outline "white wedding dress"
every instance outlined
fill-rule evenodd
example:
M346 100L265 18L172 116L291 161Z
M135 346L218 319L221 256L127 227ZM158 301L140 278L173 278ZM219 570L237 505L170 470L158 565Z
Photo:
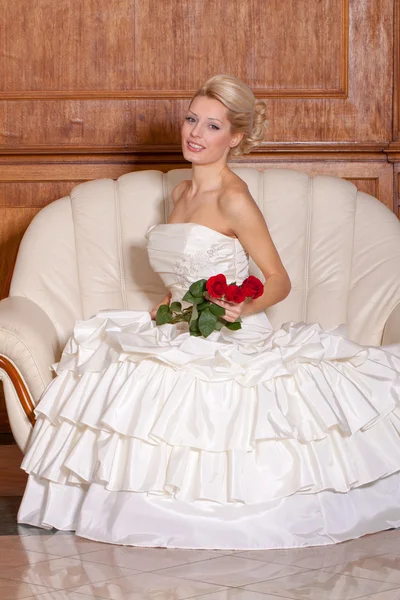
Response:
M243 318L242 330L213 332L209 338L189 337L186 324L156 326L146 311L104 310L86 321L78 322L56 369L57 377L51 382L36 409L37 422L22 466L30 475L18 516L19 522L42 527L76 531L79 536L111 543L145 546L246 549L294 547L329 544L400 525L400 344L384 347L363 347L346 339L344 327L325 332L318 324L288 323L274 332L264 312ZM241 282L248 274L248 258L239 241L196 223L156 225L147 234L150 263L172 293L174 301L180 299L193 281L223 272L229 281Z

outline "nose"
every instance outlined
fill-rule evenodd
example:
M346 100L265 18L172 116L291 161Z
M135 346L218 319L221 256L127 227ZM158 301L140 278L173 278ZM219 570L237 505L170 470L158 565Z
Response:
M201 127L199 122L197 120L193 125L192 129L191 130L191 135L194 137L200 137L201 135Z

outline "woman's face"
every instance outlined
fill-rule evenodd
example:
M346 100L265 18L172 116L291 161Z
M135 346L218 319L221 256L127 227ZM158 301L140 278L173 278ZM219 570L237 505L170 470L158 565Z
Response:
M231 124L227 118L228 110L224 105L217 100L202 96L197 96L191 103L181 129L182 150L185 159L195 164L211 164L217 162L222 159L226 160L229 151L231 147L240 141L242 134L231 134Z

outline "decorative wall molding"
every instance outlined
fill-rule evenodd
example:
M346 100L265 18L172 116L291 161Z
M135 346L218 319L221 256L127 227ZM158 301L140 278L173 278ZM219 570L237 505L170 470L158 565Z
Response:
M123 155L130 155L132 160L151 162L157 163L166 159L184 163L180 145L142 145L120 146L104 146L100 147L75 145L59 146L38 145L12 149L0 148L0 166L2 161L2 156L6 156L8 165L12 157L23 156L48 155L49 160L54 160L54 157L67 156L72 154L77 156L88 155L108 155L111 160L112 156L119 161ZM392 152L391 148L396 149L400 144L388 145L388 141L378 142L282 142L272 143L266 142L254 149L251 154L243 156L240 161L246 162L250 161L255 157L270 157L276 154L285 155L312 154L316 156L321 155L321 160L328 154L339 159L344 155L358 156L361 160L371 154L376 158L376 154L382 154L382 160L386 160L385 151Z
M394 141L389 144L385 149L384 151L387 156L389 162L391 162L395 163L400 161L400 140L398 141Z
M93 90L71 91L64 90L20 91L0 92L0 100L72 100L108 100L112 99L123 100L128 100L143 99L147 100L168 99L188 99L192 98L196 90L106 90L102 91ZM254 94L256 98L264 99L273 98L293 98L297 99L318 98L348 98L348 83L347 79L348 65L343 63L341 67L340 76L340 86L336 89L292 89L284 90L262 89L254 90Z

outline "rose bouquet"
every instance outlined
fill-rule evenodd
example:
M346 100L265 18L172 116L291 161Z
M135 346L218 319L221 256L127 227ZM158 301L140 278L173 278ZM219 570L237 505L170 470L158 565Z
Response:
M182 300L192 305L183 309L181 302L173 302L169 305L162 305L158 308L156 316L156 325L162 325L166 323L188 322L190 335L208 337L215 330L219 330L224 326L231 330L237 330L241 328L241 322L240 318L233 322L224 320L225 309L212 301L209 298L224 300L236 304L244 302L246 298L255 299L262 295L264 287L261 281L253 276L249 276L240 286L235 283L228 284L225 275L219 274L208 279L198 280L191 285Z

